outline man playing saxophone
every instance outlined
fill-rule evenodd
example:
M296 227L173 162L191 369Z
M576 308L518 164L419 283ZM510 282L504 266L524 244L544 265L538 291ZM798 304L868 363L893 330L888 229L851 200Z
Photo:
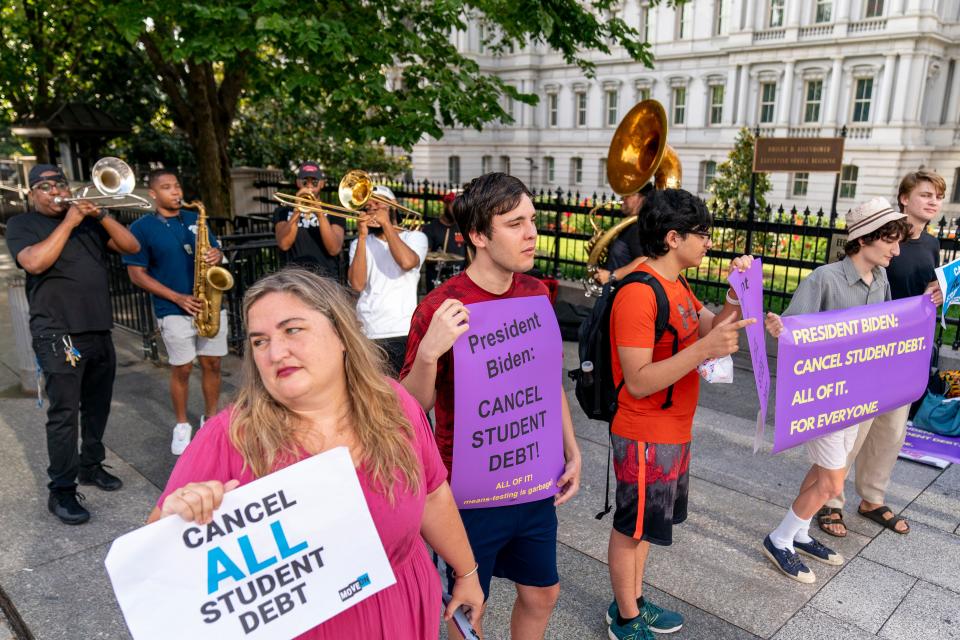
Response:
M227 354L227 323L225 310L220 310L219 330L212 339L198 335L194 319L203 309L202 301L193 295L194 287L197 212L182 208L182 190L176 173L168 169L158 169L150 173L148 181L149 193L156 206L155 213L146 215L134 222L130 229L140 244L140 252L123 258L131 281L151 294L157 321L171 367L170 391L176 422L173 430L171 453L180 455L192 438L192 427L187 417L189 381L194 359L198 358L201 370L204 413L199 420L202 428L205 417L217 414L221 379L221 357ZM209 232L210 247L202 258L207 264L215 265L223 261L217 238Z

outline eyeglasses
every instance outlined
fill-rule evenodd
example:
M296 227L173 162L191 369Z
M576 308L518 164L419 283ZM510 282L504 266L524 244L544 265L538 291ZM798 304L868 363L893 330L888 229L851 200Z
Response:
M55 189L62 191L68 190L69 188L68 183L62 180L48 181L41 182L33 187L45 193L49 193Z
M712 232L709 230L688 230L680 235L686 235L691 234L696 235L700 237L705 240L712 239Z
M311 177L301 178L300 181L305 185L310 186L314 186L319 184L324 180L320 179Z

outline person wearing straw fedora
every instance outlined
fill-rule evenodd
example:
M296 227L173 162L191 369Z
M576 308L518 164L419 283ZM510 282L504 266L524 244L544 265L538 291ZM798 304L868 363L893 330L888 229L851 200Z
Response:
M855 207L846 214L848 237L844 249L846 255L842 261L820 266L799 284L784 315L809 314L889 301L892 297L885 269L899 253L899 243L909 235L910 227L905 221L906 215L893 209L885 198L874 198ZM801 583L813 583L817 578L800 558L798 552L829 565L841 565L844 561L842 556L810 536L809 528L813 515L818 515L818 523L822 526L842 515L838 509L823 510L825 504L842 493L848 458L861 428L869 428L870 420L805 442L811 466L802 483L798 495L780 523L763 541L762 551L782 573ZM768 312L765 324L769 333L777 339L785 328L779 315Z
M922 170L908 173L900 182L897 204L911 228L909 234L900 244L900 254L892 259L886 269L893 300L928 294L936 305L942 303L942 294L936 281L935 270L940 264L939 241L926 231L928 225L940 212L946 188L944 178L930 171ZM908 404L876 417L871 423L861 424L854 446L847 459L846 474L855 466L855 484L857 493L861 500L858 510L859 514L899 534L909 533L909 525L905 518L896 514L884 503L894 465L906 436L906 426L910 405ZM821 528L831 535L842 537L847 533L843 522L835 517L844 505L845 497L842 493L826 504L830 521L821 524Z

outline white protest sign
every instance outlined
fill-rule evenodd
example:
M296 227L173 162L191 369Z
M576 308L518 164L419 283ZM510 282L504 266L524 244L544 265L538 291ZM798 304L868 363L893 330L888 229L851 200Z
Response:
M960 259L951 262L936 269L935 273L943 295L943 303L941 309L941 326L946 330L946 324L945 317L949 307L956 304L960 304Z
M209 525L195 525L173 515L116 539L104 561L131 634L137 640L180 638L293 638L396 582L366 503L348 449L340 447L312 457L228 493Z

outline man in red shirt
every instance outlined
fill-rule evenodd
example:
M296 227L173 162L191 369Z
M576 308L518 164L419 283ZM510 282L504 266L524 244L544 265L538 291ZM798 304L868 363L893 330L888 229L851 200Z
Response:
M699 395L698 365L708 359L729 355L738 349L738 330L755 320L736 320L740 304L731 288L718 315L703 307L681 276L685 269L698 267L711 245L711 217L702 201L684 190L668 189L651 193L645 200L636 227L643 256L649 258L635 269L651 274L665 291L670 307L669 325L677 332L665 331L658 341L655 336L657 302L652 286L626 285L613 302L610 332L614 383L624 382L611 432L617 486L615 515L608 548L608 561L615 599L606 612L611 638L637 640L652 638L651 632L671 633L683 627L683 617L645 600L642 595L643 574L650 543L667 546L672 544L672 526L686 520L692 423ZM730 269L746 270L753 259L748 255L731 260Z
M455 219L475 257L465 272L444 282L421 302L412 319L401 382L426 410L435 409L437 446L448 471L452 471L454 415L453 343L468 329L466 304L509 298L547 295L547 289L539 280L523 274L533 267L537 233L531 194L520 180L502 173L491 173L472 180L454 202ZM520 504L478 509L465 509L460 512L478 563L478 570L486 598L492 575L509 579L516 584L517 595L511 620L511 637L518 640L542 639L560 591L556 562L557 520L555 507L569 500L579 489L581 459L565 394L561 392L563 441L565 469L557 483L560 492L552 498ZM457 578L448 570L450 585Z

